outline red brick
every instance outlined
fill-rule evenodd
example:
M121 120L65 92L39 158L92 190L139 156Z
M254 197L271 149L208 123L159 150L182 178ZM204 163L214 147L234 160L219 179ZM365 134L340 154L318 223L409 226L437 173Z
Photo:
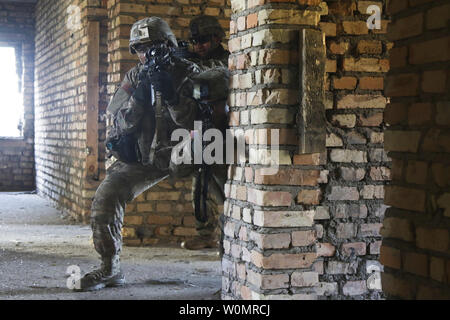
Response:
M407 73L409 74L404 74L387 76L386 81L386 85L385 94L390 97L409 96L416 96L419 92L419 75L414 73Z
M248 196L247 201L248 201L257 205L264 206L290 206L292 201L292 196L289 192L271 191L266 191L249 188L248 191Z
M333 80L333 84L335 89L353 89L356 87L357 79L354 77L343 77L341 78L334 78Z
M377 181L381 181L390 180L390 169L385 167L372 167L370 170L370 176L372 180Z
M289 276L286 274L277 274L273 275L265 274L260 274L253 271L249 269L247 277L247 281L258 287L262 289L276 289L287 288L289 285Z
M337 64L336 60L328 59L326 60L325 71L327 73L335 73L337 70Z
M317 251L317 255L318 257L322 256L329 257L334 256L336 249L331 243L317 243L316 247Z
M427 257L425 254L421 254L412 252L404 252L402 253L403 269L404 271L425 277L429 276L428 275L428 262Z
M172 228L168 226L164 226L160 227L156 227L154 233L158 236L168 236L172 235Z
M342 245L342 252L343 254L348 256L352 254L353 253L358 256L361 256L366 254L366 243L364 242L356 242L354 243L346 243Z
M291 285L294 287L312 287L316 285L319 281L317 272L294 272L291 277Z
M328 37L336 36L336 25L335 23L325 22L320 22L319 25L321 29L325 34Z
M316 253L305 253L291 254L275 253L269 256L264 256L260 253L253 250L251 256L251 260L254 265L260 268L267 269L286 269L303 268L307 268L311 266L317 257Z
M250 167L245 167L245 178L246 182L253 182L253 169Z
M379 72L384 73L388 71L390 67L389 60L385 59L371 58L361 57L357 59L352 57L344 58L343 67L344 71L359 72Z
M412 161L408 161L408 164L406 172L406 181L410 183L419 184L426 184L426 182L428 174L428 164L425 162L418 161L414 161L410 160Z
M264 249L276 249L289 248L291 241L291 237L289 233L269 234L260 234L256 232L252 232L250 238L257 244L259 248Z
M196 228L180 227L176 227L173 232L174 235L181 236L194 236L198 235Z
M425 206L426 194L424 190L415 189L396 186L385 186L385 204L390 205L394 207L402 209L422 212L425 210Z
M450 8L450 4L445 4L447 5L439 6L435 7L427 11L426 16L426 25L427 29L437 29L446 27L449 16Z
M387 105L387 106L384 114L386 123L390 125L400 124L402 122L406 120L407 120L408 114L408 105L404 103L391 103Z
M359 119L358 122L360 126L371 127L377 127L381 125L383 121L383 113L374 113L376 114L367 115L361 114L363 115L359 115Z
M441 252L447 252L449 249L449 231L446 229L435 229L420 227L416 227L416 246L419 248L431 250Z
M386 130L385 135L385 150L387 151L410 152L414 153L418 151L421 135L422 135L420 131L410 131L390 130Z
M394 14L406 9L408 6L408 0L397 0L395 1L389 1L387 7L387 13L390 14Z
M422 152L439 152L437 153L445 152L450 153L450 135L448 131L432 128L426 132L426 134L422 144Z
M230 35L232 35L236 33L237 31L237 26L236 21L232 20L230 22Z
M365 21L343 21L342 24L343 30L345 34L357 35L361 35L368 34L368 29L367 25Z
M151 224L166 225L173 224L174 220L173 221L173 217L169 216L162 216L154 215L150 215L147 220L147 223Z
M143 217L141 216L125 216L124 219L124 224L127 225L141 225L143 222Z
M332 41L329 46L331 53L341 55L346 53L349 47L349 43L347 42L336 42Z
M444 290L440 288L432 287L433 286L420 285L418 290L416 299L419 300L450 300L450 293L448 293L448 290Z
M413 224L407 219L402 219L394 217L386 217L383 222L383 227L381 233L384 238L394 238L409 242L415 241L414 230Z
M292 232L292 246L308 246L312 244L316 241L316 235L314 230L309 230L307 231L296 231Z
M250 61L248 55L244 54L241 54L236 56L236 69L240 70L245 69L247 69L250 63Z
M359 88L365 90L383 90L384 86L384 78L378 77L362 77L360 80L359 84Z
M434 257L430 257L430 277L435 280L444 283L446 282L445 261L445 260L440 258Z
M334 1L328 3L329 13L338 16L353 16L353 12L357 10L357 7L356 2L350 1L338 1L334 2Z
M254 180L255 184L272 185L295 185L299 186L303 185L308 186L313 186L318 185L318 181L320 174L320 170L311 170L289 169L285 170L280 168L277 174L273 175L261 175L264 173L264 169L255 169L255 176Z
M383 245L382 247L381 245L380 256L380 263L381 263L385 266L396 269L401 269L401 254L400 250Z
M400 278L386 272L384 272L381 277L382 281L382 285L383 291L390 296L403 298L404 299L413 299L415 295L415 283L411 281Z
M416 125L422 125L429 124L432 122L433 118L433 107L431 103L414 103L409 107L408 112L408 123L413 126Z
M326 162L326 158L327 158L326 154L314 153L316 154L308 154L294 155L294 165L318 165L325 164Z
M402 46L404 47L395 47L391 49L389 53L390 55L390 64L392 68L395 68L402 67L406 66L407 62L408 47L406 46Z
M308 205L316 205L320 203L321 195L321 191L319 190L301 190L298 194L297 199L297 203Z
M421 12L416 14L408 16L398 19L390 24L388 36L388 39L392 41L403 39L419 35L423 32L423 13Z
M315 210L299 211L265 211L255 210L254 212L253 221L255 225L265 227L311 227L314 222L314 216L316 212Z
M194 216L187 216L183 217L183 225L189 227L195 227L195 224L196 220Z
M256 13L252 13L247 16L247 29L253 28L257 26L258 24L258 14Z
M360 54L371 54L378 55L382 53L382 45L381 41L367 40L362 40L358 42L357 49Z
M444 70L434 70L432 71L424 71L422 76L422 80L421 87L423 91L423 92L430 93L441 93L446 92L446 84L447 72Z
M450 185L450 172L448 169L448 165L445 165L441 163L433 163L432 166L432 170L433 178L435 182L438 186L443 187Z
M409 62L414 65L418 64L422 64L441 61L445 61L450 60L450 50L443 50L443 48L448 48L450 44L450 37L443 37L445 38L440 38L413 44L410 45Z
M344 96L338 100L337 109L355 109L359 108L364 109L384 109L387 101L386 98L380 95L357 95L349 94Z

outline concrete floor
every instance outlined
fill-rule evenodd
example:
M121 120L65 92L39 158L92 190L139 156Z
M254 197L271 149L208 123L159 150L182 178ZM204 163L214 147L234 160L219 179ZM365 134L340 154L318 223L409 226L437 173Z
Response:
M92 244L90 227L72 223L62 217L59 211L52 207L50 203L34 194L12 193L0 193L0 300L102 300L106 299L161 300L207 300L220 299L221 277L221 264L216 250L189 251L174 247L148 247L138 248L124 247L121 259L127 283L123 288L108 288L97 292L77 293L68 289L66 284L69 276L66 272L69 266L78 266L83 274L93 270L100 262Z

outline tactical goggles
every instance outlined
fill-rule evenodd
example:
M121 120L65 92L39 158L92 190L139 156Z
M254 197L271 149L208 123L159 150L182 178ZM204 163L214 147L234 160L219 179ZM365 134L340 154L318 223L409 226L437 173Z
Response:
M133 48L136 52L141 53L146 53L153 48L158 45L164 43L164 41L155 41L153 42L143 43L134 45Z
M203 35L205 36L200 36L193 38L190 39L190 42L194 45L199 44L203 44L209 42L211 40L211 36L209 35Z
M138 45L134 45L133 48L136 52L141 53L145 53L149 51L147 50L150 50L152 46L153 45L147 44L136 44Z

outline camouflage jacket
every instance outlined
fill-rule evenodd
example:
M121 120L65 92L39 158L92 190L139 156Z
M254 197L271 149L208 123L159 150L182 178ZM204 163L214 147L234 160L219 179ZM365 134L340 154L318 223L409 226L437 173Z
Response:
M215 128L219 129L223 134L227 128L228 130L228 110L226 104L226 99L228 96L228 83L229 79L228 66L228 61L230 53L221 46L220 44L218 47L211 51L203 58L197 57L190 60L197 64L201 68L202 72L214 70L216 74L222 72L224 76L209 79L210 88L211 88L210 92L212 100L216 100L214 97L223 101L217 101L211 104L214 110L213 113L214 114L213 119ZM202 78L201 73L198 77Z
M159 152L163 146L159 144L152 146L154 129L155 129L154 111L149 100L143 103L135 95L135 91L139 83L139 74L143 66L140 62L139 64L127 72L121 84L117 89L108 106L107 111L109 122L109 131L108 136L131 135L136 139L138 148L139 160L146 157L150 154L152 148L156 149L156 158L165 158L163 159L158 159L159 165L156 166L167 168L168 164L168 156L167 152ZM163 114L165 122L164 129L171 145L177 144L170 142L171 133L178 128L193 129L195 118L198 112L198 104L192 97L193 88L190 76L199 72L199 67L193 62L177 57L173 57L171 65L167 66L165 70L171 74L174 81L174 85L178 99L172 99L179 102L175 105L171 105L166 101L163 100Z
M219 45L219 46L207 54L205 57L201 58L199 56L191 59L189 59L197 64L204 70L212 68L223 67L228 68L228 61L230 53L226 50L224 49L222 45Z

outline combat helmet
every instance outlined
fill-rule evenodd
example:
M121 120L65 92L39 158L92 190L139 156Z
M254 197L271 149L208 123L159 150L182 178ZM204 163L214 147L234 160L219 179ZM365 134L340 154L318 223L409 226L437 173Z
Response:
M208 101L217 100L225 100L228 98L229 86L229 80L230 74L228 68L222 67L216 67L192 76L194 91L193 95L195 99L202 100L210 100Z
M225 37L225 33L222 27L216 18L212 16L203 15L195 18L191 20L189 28L190 30L190 39L206 36L216 35L221 39Z
M157 41L164 41L168 40L174 47L178 47L176 38L166 21L161 18L157 17L150 17L138 21L134 23L131 29L130 38L130 42L129 47L132 54L137 53L133 47L138 44Z

